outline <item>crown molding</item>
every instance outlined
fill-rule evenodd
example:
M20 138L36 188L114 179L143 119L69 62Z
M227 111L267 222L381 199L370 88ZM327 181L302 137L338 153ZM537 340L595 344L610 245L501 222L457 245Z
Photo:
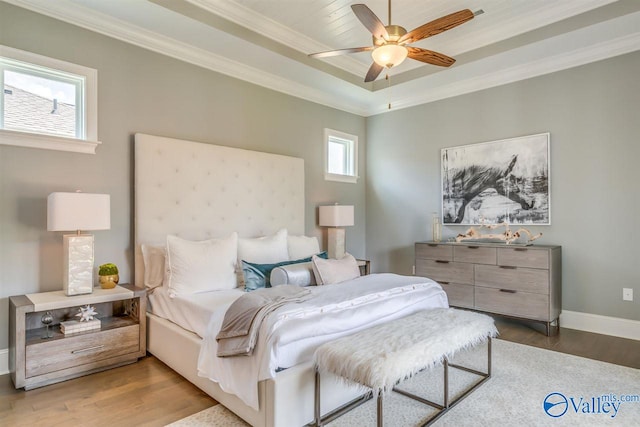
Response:
M192 46L154 32L143 29L123 21L62 0L54 2L43 2L36 0L1 0L6 2L74 25L180 60L235 78L316 103L362 116L366 115L366 106L355 104L329 94L323 90L313 88L264 71L203 49Z
M524 80L568 69L640 50L640 12L635 13L549 39L512 51L490 57L449 70L447 74L440 73L414 80L395 88L395 98L390 101L394 110L415 106ZM373 115L388 112L387 105L388 101L383 101L384 94L376 94L378 99L375 105L371 105L367 115ZM538 52L551 52L551 46L573 45L569 51L559 51L549 56L533 55L534 50ZM520 58L512 65L499 66L508 63L508 57L513 57L519 53ZM416 86L420 86L420 90L416 90ZM597 42L589 39L602 40ZM608 35L611 39L604 39Z
M234 1L224 0L185 0L198 7L267 37L279 43L290 47L306 54L331 50L336 48L328 46L292 29L258 13ZM348 56L332 57L330 63L355 75L363 75L368 71L368 66Z

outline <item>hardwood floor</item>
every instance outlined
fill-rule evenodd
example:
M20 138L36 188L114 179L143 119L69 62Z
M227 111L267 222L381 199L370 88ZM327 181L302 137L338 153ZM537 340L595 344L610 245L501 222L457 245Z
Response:
M634 368L640 369L640 341L615 337L570 329L560 327L560 334L553 335L548 337L544 334L544 326L540 323L522 321L503 318L495 316L496 324L500 333L499 338L505 340L574 355Z
M148 356L133 364L29 391L15 390L9 375L0 376L0 426L93 426L163 426L214 405L215 401L165 365L153 356Z
M214 405L215 401L185 380L153 356L149 356L134 364L76 379L27 392L15 389L8 375L0 376L0 425L5 426L114 426L163 426ZM640 369L640 341L625 339L561 328L560 334L549 337L540 332L543 328L539 324L496 318L496 322L502 339Z

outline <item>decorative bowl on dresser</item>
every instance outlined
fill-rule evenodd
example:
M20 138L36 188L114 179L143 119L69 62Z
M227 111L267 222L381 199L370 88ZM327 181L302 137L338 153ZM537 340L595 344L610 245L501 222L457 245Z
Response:
M10 375L15 387L27 390L135 362L146 354L146 290L132 285L123 284L111 289L95 288L91 294L67 296L61 291L39 293L9 297L9 339L10 343L9 360ZM66 335L60 331L59 322L74 319L80 307L88 304L95 307L101 322L100 328ZM42 319L46 313L51 313L53 325L48 333Z
M561 309L561 247L549 245L522 245L498 243L471 243L415 242L415 275L431 278L440 283L447 294L451 306L465 308L512 317L543 322L549 336L551 324L555 322L558 329Z

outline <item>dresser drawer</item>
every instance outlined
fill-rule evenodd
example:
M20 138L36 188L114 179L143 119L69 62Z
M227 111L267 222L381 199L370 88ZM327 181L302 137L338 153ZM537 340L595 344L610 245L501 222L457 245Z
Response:
M497 248L497 264L504 266L511 266L535 268L545 269L549 269L549 251L545 249L537 249L521 247L517 247L513 248Z
M442 245L427 243L416 243L415 248L415 254L416 258L447 261L453 261L453 247L450 245Z
M84 333L74 336L69 336L51 341L44 340L40 343L28 345L26 349L26 374L27 378L98 361L117 356L139 352L139 325L131 325L108 330Z
M470 308L474 308L474 288L472 285L454 284L441 284L442 288L446 292L448 299L449 305L452 306Z
M544 321L551 321L549 314L549 295L517 291L505 292L499 289L476 286L474 295L475 307L478 310L500 314L509 315Z
M445 284L452 283L471 285L473 284L473 264L419 259L416 262L416 275L432 279L441 283L444 282Z
M463 262L483 264L496 264L496 248L469 245L467 246L455 246L453 249L453 260L457 262Z
M499 288L545 294L549 295L549 271L547 270L516 267L494 266L486 265L476 265L475 270L475 285L494 288Z

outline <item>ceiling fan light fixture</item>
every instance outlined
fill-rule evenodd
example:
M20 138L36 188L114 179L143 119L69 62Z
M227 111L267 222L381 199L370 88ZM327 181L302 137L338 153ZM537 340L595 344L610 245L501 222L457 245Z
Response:
M383 67L391 68L400 64L408 57L408 51L406 47L395 44L386 44L376 48L376 49L372 51L372 58L377 64Z

